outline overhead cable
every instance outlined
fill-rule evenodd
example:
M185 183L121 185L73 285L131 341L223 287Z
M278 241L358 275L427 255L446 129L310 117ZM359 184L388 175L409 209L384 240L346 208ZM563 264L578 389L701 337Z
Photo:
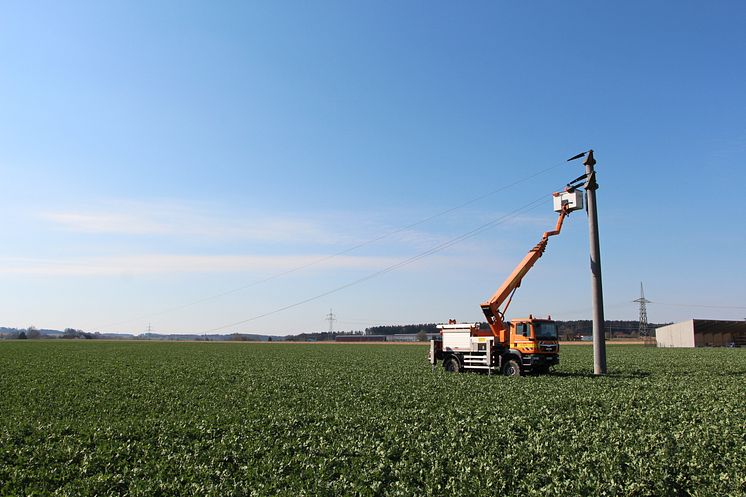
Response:
M105 328L115 326L166 314L187 308L236 293L247 289L322 263L354 251L410 229L460 209L537 177L565 164L566 162L562 161L532 174L472 198L455 206L451 207L409 224L395 229L334 253L268 276L226 291L153 313L144 314L133 318L105 324L97 328Z
M379 270L365 276L316 295L246 319L217 327L206 331L210 333L237 326L282 312L316 300L388 273L418 261L425 257L441 251L482 232L536 206L541 202L545 200L546 196L542 196L525 205L498 218L492 220L474 229L431 248L425 251Z

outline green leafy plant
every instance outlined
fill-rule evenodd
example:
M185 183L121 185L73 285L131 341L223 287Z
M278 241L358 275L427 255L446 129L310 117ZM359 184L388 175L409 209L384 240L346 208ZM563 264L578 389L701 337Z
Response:
M421 346L304 344L25 341L0 343L0 495L288 495L432 496L553 495L662 496L744 495L746 491L746 403L745 399L746 351L738 349L654 349L631 346L608 347L609 376L599 378L591 376L592 349L586 346L567 346L562 349L562 364L553 375L513 379L475 374L450 374L431 370Z

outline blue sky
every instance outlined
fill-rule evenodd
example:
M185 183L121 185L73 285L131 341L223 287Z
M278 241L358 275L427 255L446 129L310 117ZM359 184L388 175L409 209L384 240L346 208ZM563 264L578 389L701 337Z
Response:
M339 329L360 329L377 324L481 320L480 305L554 221L550 193L583 172L581 164L560 162L589 147L596 151L606 317L636 320L639 283L644 280L652 323L698 318L746 318L744 170L746 153L746 8L742 2L318 2L35 2L4 2L0 28L0 173L3 187L3 239L0 249L0 325L140 332L149 324L160 332L234 331L281 334L325 329L324 315L333 307ZM557 319L583 319L591 316L586 214L575 213L524 282L508 315L550 314ZM224 327L307 299L380 271L527 205L544 194L547 201L458 244L376 278L264 318ZM393 232L389 236L290 274L275 276ZM502 191L409 228L405 227L505 186ZM541 171L545 172L517 186L505 187Z

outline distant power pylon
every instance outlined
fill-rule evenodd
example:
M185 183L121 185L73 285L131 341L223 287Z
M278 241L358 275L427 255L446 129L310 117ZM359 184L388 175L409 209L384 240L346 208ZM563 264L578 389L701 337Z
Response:
M646 304L651 302L644 297L643 285L641 281L640 288L640 298L633 301L639 303L639 337L644 340L648 340L650 338L650 334L648 326L648 321L647 317Z
M327 314L325 320L329 321L329 332L333 334L333 324L336 319L335 315L333 313L331 308L330 311L328 315Z

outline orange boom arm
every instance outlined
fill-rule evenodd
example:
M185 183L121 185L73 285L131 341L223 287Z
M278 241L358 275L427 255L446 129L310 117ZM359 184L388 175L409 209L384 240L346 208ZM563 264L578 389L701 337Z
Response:
M543 254L546 248L549 237L560 233L564 219L570 212L566 205L563 205L554 230L545 232L537 245L533 247L494 294L491 298L481 304L482 310L487 319L487 323L496 339L503 343L507 343L509 339L508 332L504 324L504 316L514 293L521 284L521 280ZM500 306L506 301L505 307L501 310Z

